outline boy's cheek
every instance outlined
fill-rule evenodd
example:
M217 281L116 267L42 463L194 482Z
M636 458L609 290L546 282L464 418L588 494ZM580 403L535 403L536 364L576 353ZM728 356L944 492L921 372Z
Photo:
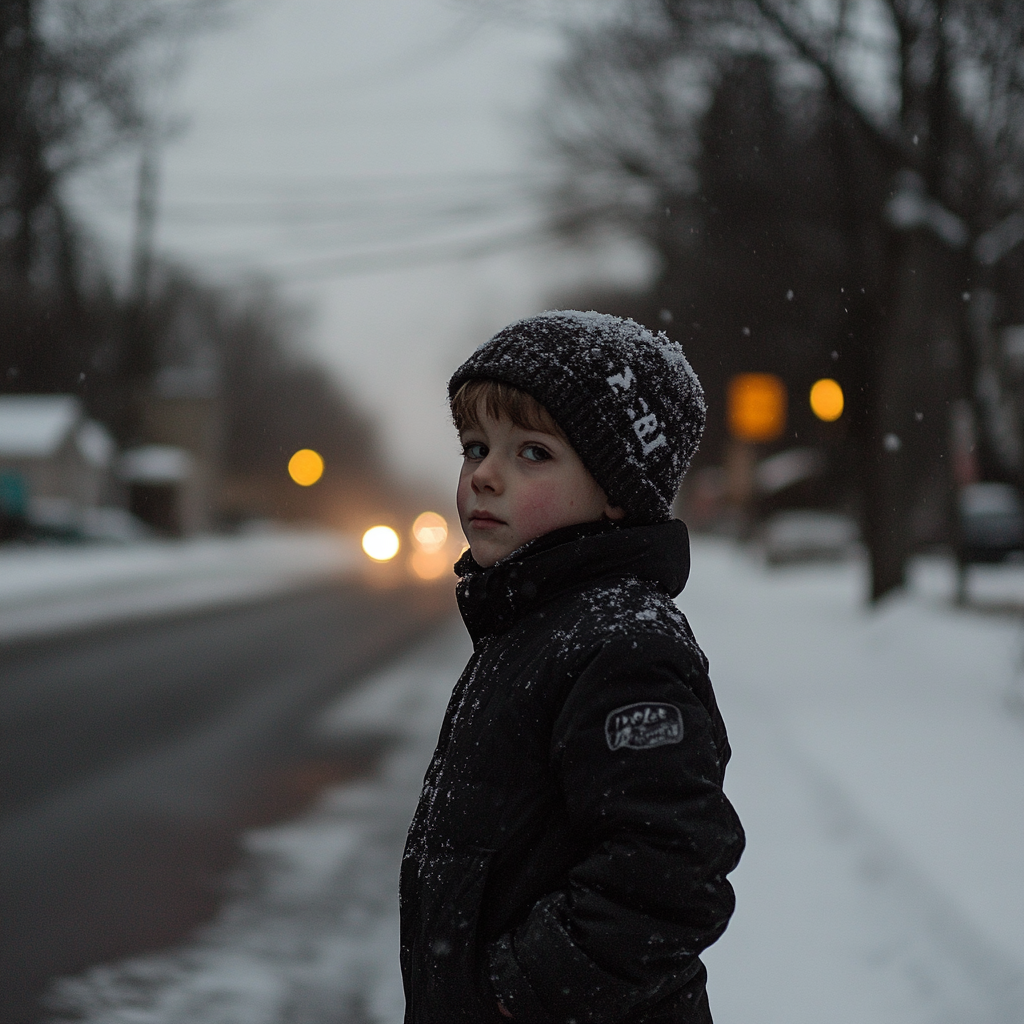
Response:
M464 528L465 526L465 519L472 507L472 500L473 496L471 484L471 477L464 472L460 476L457 487L456 498L457 509Z
M569 525L575 521L577 509L572 495L565 494L560 487L537 484L523 494L515 509L518 522L524 531L537 531L536 536L563 525Z

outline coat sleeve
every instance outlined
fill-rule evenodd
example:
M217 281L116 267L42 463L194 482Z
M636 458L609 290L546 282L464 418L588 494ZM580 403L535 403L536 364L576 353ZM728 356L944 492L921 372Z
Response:
M572 829L585 853L568 874L567 886L542 898L515 931L504 935L488 949L489 977L497 998L521 1021L616 1021L669 995L700 970L699 953L722 934L735 904L727 874L736 865L745 842L739 820L721 788L726 753L724 731L695 693L711 694L704 668L689 649L672 637L622 638L608 643L577 679L554 726L552 758Z

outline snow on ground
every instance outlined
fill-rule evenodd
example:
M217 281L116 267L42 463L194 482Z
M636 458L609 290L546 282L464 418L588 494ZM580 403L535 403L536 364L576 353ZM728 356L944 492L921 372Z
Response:
M726 786L748 830L748 849L735 876L739 909L725 937L706 954L717 1024L1017 1024L1024 1019L1024 722L1007 696L1018 692L1021 631L1017 618L949 607L953 574L937 561L917 566L912 592L870 613L861 605L862 571L858 564L803 566L771 571L724 542L697 540L692 578L680 601L708 655L735 751ZM457 624L322 715L316 727L338 736L390 733L401 738L377 778L329 790L303 818L247 834L248 863L219 917L185 947L95 969L54 987L54 1020L84 1020L94 1024L398 1024L403 1002L397 963L396 877L404 833L450 688L470 651ZM989 607L1012 605L1024 594L1024 570L979 570L971 589Z
M1007 707L1020 656L1020 621L951 608L952 568L933 561L917 565L912 596L894 599L872 613L862 607L864 584L859 565L806 567L766 572L726 546L696 544L692 578L680 602L711 659L712 675L735 749L726 785L748 830L748 850L734 877L739 896L738 912L724 940L708 954L712 1003L719 1024L750 1021L908 1022L1018 1022L1024 1020L1024 722ZM971 586L980 601L1008 601L1021 592L1022 570L978 570Z
M206 537L177 541L148 541L129 544L55 545L0 548L0 642L39 636L111 622L167 614L257 598L318 579L351 572L358 563L357 545L351 538L321 530L279 530L232 537Z

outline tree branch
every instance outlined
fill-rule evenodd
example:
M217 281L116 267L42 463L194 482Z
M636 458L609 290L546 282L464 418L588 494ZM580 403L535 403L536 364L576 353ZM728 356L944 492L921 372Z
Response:
M777 31L801 57L818 69L825 79L829 89L839 103L890 161L903 165L913 162L912 155L902 141L887 134L872 121L849 95L833 64L824 56L767 0L751 0L763 19Z

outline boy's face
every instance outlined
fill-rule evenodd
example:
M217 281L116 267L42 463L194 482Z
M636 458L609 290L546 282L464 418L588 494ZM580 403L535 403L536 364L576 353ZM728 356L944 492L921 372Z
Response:
M494 419L482 408L478 409L478 425L460 432L464 459L457 492L459 516L475 562L486 568L531 540L564 526L600 520L605 515L612 519L623 518L623 510L609 506L607 497L569 444L557 436L540 430L520 428L505 417Z

